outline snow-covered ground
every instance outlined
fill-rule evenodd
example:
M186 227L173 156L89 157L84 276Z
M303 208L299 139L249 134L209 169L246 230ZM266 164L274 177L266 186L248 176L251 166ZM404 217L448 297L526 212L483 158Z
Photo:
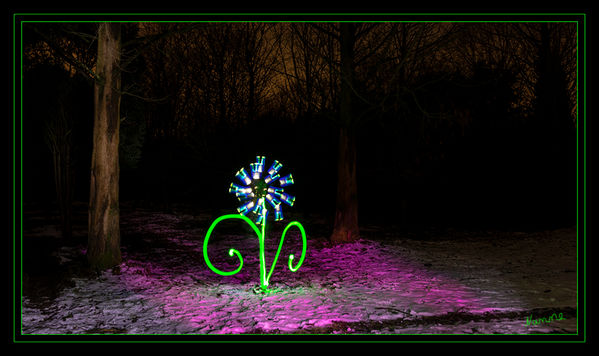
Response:
M308 236L307 256L302 267L294 274L286 268L288 253L300 254L300 238L290 230L278 263L270 281L273 291L266 294L254 291L259 284L258 242L241 223L222 223L211 240L209 252L212 262L224 270L236 268L236 259L228 256L228 248L236 248L244 257L244 268L236 275L222 278L207 268L202 256L202 244L205 231L215 217L204 214L169 214L146 211L135 211L122 214L123 263L117 268L97 276L75 278L54 297L41 304L37 298L23 297L22 330L24 334L116 333L139 334L307 333L312 334L511 334L577 333L576 230L570 229L533 233L449 233L427 240L374 226L364 226L362 239L354 243L332 246L324 236L312 235L309 221L304 223ZM84 255L84 245L60 248L55 253L60 262L66 264ZM274 225L268 235L266 260L269 268L281 234L280 227ZM565 320L527 326L527 318L548 318L561 312ZM38 227L27 238L43 239L43 228Z

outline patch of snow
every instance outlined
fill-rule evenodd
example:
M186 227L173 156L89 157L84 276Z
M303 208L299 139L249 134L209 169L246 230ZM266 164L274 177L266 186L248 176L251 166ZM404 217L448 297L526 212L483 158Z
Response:
M226 277L216 275L206 267L202 255L203 233L198 229L176 229L177 224L195 217L145 213L128 217L122 227L167 242L171 245L153 248L145 252L124 252L119 275L106 271L97 278L73 278L74 286L65 288L50 306L39 307L23 297L22 321L24 334L84 333L94 329L118 329L130 334L189 334L294 333L331 328L331 333L354 333L361 323L383 326L369 331L374 334L437 333L531 333L564 330L575 333L575 320L532 327L525 325L525 320L497 319L489 322L475 321L444 325L404 324L406 322L458 312L476 314L524 311L539 307L576 306L576 275L558 272L575 266L575 253L556 239L541 242L525 238L495 248L486 240L428 242L404 239L386 243L366 240L329 247L319 239L309 239L305 263L295 274L286 269L286 259L289 253L298 253L290 235L271 280L272 294L260 294L253 291L258 282L257 242L248 236L224 235L214 241L209 250L213 263L234 269L236 261L225 254L230 246L238 246L244 258L244 267L238 275ZM559 271L546 262L546 246L558 249L553 257L559 261ZM267 241L267 261L272 261L278 242L274 237ZM58 255L67 260L71 249ZM335 326L341 323L351 324L341 330ZM534 263L517 262L534 258Z

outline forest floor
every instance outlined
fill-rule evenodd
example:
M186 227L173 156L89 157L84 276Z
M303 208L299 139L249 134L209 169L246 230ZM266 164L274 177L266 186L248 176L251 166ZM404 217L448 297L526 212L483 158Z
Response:
M313 216L295 217L305 226L308 237L307 255L300 269L293 274L286 267L288 253L300 254L301 240L295 229L289 231L278 263L270 281L271 293L256 292L259 281L258 239L241 222L222 222L211 239L209 252L212 263L224 270L235 270L237 260L228 256L228 248L236 248L244 257L244 268L235 276L221 277L207 268L202 255L203 238L208 227L217 216L212 212L177 211L170 213L138 209L121 209L121 238L123 262L113 270L97 273L85 268L86 229L84 208L77 214L72 240L61 240L57 220L49 219L41 210L29 209L24 212L22 326L23 334L80 334L103 333L146 334L547 334L577 334L577 237L575 228L536 232L517 232L440 230L428 233L403 233L388 227L362 226L360 241L334 246L327 239L325 222ZM266 242L266 262L269 269L283 228L272 223ZM536 325L527 321L541 318L548 321ZM548 320L554 314L563 320Z

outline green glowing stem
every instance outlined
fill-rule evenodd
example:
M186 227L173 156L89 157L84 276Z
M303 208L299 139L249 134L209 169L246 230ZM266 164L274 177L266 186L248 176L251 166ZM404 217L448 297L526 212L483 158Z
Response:
M262 222L262 232L259 236L260 270L260 276L261 286L264 291L268 286L268 282L269 278L266 277L265 254L265 236L266 218ZM262 200L262 212L266 211L265 210L265 204Z

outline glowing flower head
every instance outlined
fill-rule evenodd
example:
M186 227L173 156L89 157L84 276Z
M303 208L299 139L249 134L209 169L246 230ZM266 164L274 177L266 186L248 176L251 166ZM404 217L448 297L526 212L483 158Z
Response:
M289 222L282 233L280 242L269 271L267 273L265 258L265 245L267 220L269 208L274 208L274 221L283 221L282 202L292 207L296 198L284 192L283 188L295 183L291 174L281 177L279 172L283 165L275 160L268 170L265 170L265 156L256 156L256 162L251 164L249 173L243 167L235 174L238 181L231 183L229 193L235 194L241 203L238 209L239 214L227 214L216 219L207 230L202 249L206 264L215 273L225 276L230 276L239 272L243 266L243 259L239 251L229 248L229 256L238 258L239 264L236 270L228 271L223 271L212 264L208 256L208 240L214 229L221 221L229 219L244 220L253 230L259 239L260 282L261 292L271 292L268 288L270 279L282 248L285 235L290 228L295 227L300 231L302 242L302 250L301 255L294 266L295 256L291 253L288 258L289 271L296 272L302 264L306 255L307 244L305 230L299 221ZM252 214L256 216L255 223L246 215Z
M275 159L273 163L267 171L265 171L265 156L256 156L256 162L250 164L250 170L249 174L243 167L236 174L239 184L231 183L229 193L234 194L242 204L237 210L241 214L245 216L251 213L256 216L255 220L256 224L262 224L266 221L269 212L268 207L274 208L275 221L283 221L282 202L292 207L296 198L286 193L283 188L293 184L294 180L291 174L281 177L279 172L283 165Z

